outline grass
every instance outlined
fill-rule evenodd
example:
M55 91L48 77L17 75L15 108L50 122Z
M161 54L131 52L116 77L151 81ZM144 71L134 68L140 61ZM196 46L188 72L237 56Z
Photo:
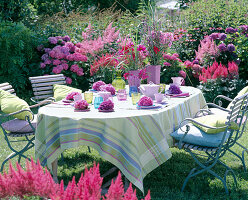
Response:
M222 159L225 163L233 169L236 175L238 183L237 190L234 186L234 182L231 176L227 177L230 194L226 196L223 185L218 179L207 173L199 175L189 181L184 192L180 191L185 178L191 169L195 166L192 158L185 151L174 148L171 148L172 153L172 157L166 162L146 176L144 180L145 195L150 188L151 192L151 196L153 200L172 199L188 200L209 199L248 199L248 173L245 173L239 160L228 152ZM87 147L83 146L75 149L69 149L64 152L64 159L59 159L58 178L64 180L66 184L75 176L77 181L86 166L89 167L93 166L93 162L100 163L101 175L114 165L101 158L96 150L92 149L92 153L89 153ZM0 135L0 164L10 152L6 142L3 137L2 132ZM240 142L244 145L248 143L247 131L243 136ZM216 172L222 175L224 174L224 169L218 165L214 168ZM243 152L241 148L237 146L232 149L239 153ZM34 149L27 151L28 156L34 156ZM144 198L142 194L137 188L137 195L139 199ZM21 165L24 165L23 160ZM16 163L16 160L12 161Z

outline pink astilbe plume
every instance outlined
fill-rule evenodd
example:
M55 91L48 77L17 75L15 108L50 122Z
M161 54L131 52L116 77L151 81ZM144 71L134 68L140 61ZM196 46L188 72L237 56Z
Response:
M230 75L230 78L238 77L239 75L239 71L238 73L239 68L238 70L238 65L234 62L228 62L228 71Z
M50 174L46 169L44 173L44 171L41 166L39 162L36 165L33 160L32 158L30 163L27 159L26 165L27 167L26 171L22 169L20 165L16 163L17 170L14 169L11 163L10 162L8 174L6 173L3 175L0 174L0 198L7 198L11 196L17 196L21 198L24 196L38 196L46 198L50 198L51 196L55 195L58 189L58 184L55 183L52 178Z
M208 36L206 36L200 43L200 45L198 47L198 51L195 51L196 55L196 59L202 62L203 64L203 59L207 56L217 57L219 54L219 50L217 46L213 40Z
M124 191L123 184L121 178L121 173L119 172L116 181L115 179L115 183L112 179L112 182L109 188L108 193L104 196L106 196L106 200L122 200L124 195Z
M124 195L124 196L123 200L138 200L137 196L136 195L136 189L133 191L131 182L129 186L129 187Z

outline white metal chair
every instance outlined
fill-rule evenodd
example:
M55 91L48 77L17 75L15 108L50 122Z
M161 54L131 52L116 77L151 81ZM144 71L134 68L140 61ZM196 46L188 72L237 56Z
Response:
M248 111L248 92L240 97L234 99L231 106L227 116L225 126L217 128L223 128L226 130L216 135L211 135L211 137L207 134L201 131L192 124L182 125L186 122L194 123L201 126L212 129L218 129L215 127L210 127L200 123L194 119L189 118L184 120L180 125L180 128L171 135L178 141L174 144L180 148L178 149L183 149L191 155L197 165L196 167L192 169L186 178L182 187L182 191L184 190L186 185L190 178L195 176L204 172L208 172L223 182L226 194L228 190L226 182L226 176L230 171L236 184L237 184L236 178L233 170L220 160L231 147L236 144L237 140L243 132L247 120L246 116ZM221 177L213 171L213 167L218 163L227 168L223 178ZM219 137L219 141L218 145L210 144L213 138L217 138L215 137ZM205 157L208 159L204 161L198 157L203 155L202 154L196 153L195 150L203 152ZM199 141L193 141L192 136L198 138L200 133L200 142L203 142L204 145L198 145ZM238 125L238 129L236 130L231 129L232 122ZM196 134L197 130L199 132ZM207 143L207 138L209 138Z

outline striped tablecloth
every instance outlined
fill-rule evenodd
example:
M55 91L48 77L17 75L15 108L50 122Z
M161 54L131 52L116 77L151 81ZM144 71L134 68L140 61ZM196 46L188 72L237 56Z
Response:
M131 100L118 102L114 97L115 105L115 112L107 113L98 112L93 106L90 112L74 112L74 108L69 105L50 104L39 109L35 143L35 153L36 159L39 159L42 165L51 169L51 164L65 149L77 147L81 145L86 145L95 148L103 158L107 160L119 168L126 177L131 182L143 192L143 180L146 175L171 157L171 152L169 148L172 144L172 139L169 134L175 130L183 119L194 116L196 112L206 104L205 100L200 90L192 87L182 87L183 92L188 92L192 95L186 98L174 98L168 99L168 106L164 106L162 109L154 110L137 110L135 106L131 104Z

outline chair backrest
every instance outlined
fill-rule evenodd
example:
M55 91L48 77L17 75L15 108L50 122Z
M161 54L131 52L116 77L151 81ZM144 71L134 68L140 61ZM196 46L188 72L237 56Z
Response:
M248 103L248 93L245 93L245 94L239 97L237 97L232 101L232 105L230 107L230 111L227 118L227 124L231 124L233 122L237 124L238 124L238 130L233 131L233 135L232 133L231 136L230 143L227 145L231 146L234 145L237 139L241 137L239 136L242 135L245 126L247 121Z
M12 86L13 85L11 85L7 82L5 83L1 83L0 85L0 89L4 90L12 94L16 95L15 91Z
M57 75L51 75L43 76L29 77L30 83L31 81L32 88L34 95L34 97L36 101L40 101L45 99L49 97L53 97L53 85L56 84L66 84L65 77L63 74L59 74Z

